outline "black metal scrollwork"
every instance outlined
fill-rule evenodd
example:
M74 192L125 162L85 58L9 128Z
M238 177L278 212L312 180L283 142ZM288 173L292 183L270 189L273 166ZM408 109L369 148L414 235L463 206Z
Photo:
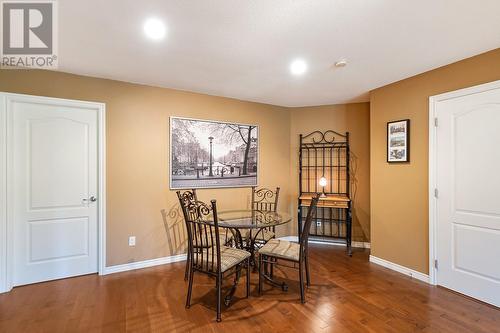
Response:
M276 224L277 221L281 221L281 219L280 215L273 211L261 210L256 210L254 211L255 215L255 220L257 224Z
M274 203L274 200L275 192L271 190L266 188L262 188L255 191L255 197L254 203L258 203L266 201L266 202L270 202Z
M204 217L211 214L212 210L212 208L203 202L199 201L189 201L187 204L186 208L190 216L194 217L193 221L202 221Z
M326 132L316 131L312 132L302 137L303 141L302 143L307 143L307 139L308 139L310 143L317 144L325 143L326 144L331 144L337 142L338 142L337 138L341 138L342 140L340 141L344 142L346 138L346 135L344 135L335 131L331 130L324 131Z
M190 191L186 191L181 194L181 199L186 206L190 204L189 203L196 201L196 198L194 193Z

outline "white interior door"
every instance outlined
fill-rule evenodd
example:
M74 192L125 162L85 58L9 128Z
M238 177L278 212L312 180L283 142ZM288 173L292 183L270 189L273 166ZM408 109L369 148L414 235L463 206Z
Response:
M97 131L98 111L84 103L72 102L64 103L60 101L52 103L50 99L39 100L35 97L20 97L7 100L7 111L11 133L8 175L10 205L9 223L13 228L13 276L12 281L14 286L79 275L98 272L98 207L97 203L98 183L98 168Z
M437 226L436 245L438 265L437 273L437 284L500 307L500 88L490 89L440 101L435 104L435 113L438 119L438 126L436 130L436 182L438 191L437 208Z

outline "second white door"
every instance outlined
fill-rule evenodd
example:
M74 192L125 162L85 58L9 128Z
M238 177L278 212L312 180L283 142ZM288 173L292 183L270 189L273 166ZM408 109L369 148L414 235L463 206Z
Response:
M471 93L456 97L443 99L435 104L435 113L438 119L438 126L436 130L437 187L438 191L437 208L437 284L500 307L500 82L497 88L489 86Z

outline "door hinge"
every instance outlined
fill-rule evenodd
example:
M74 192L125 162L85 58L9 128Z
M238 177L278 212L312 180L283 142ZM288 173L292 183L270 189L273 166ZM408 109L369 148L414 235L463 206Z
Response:
M437 127L438 125L438 119L436 116L434 119L434 126Z
M438 269L438 260L436 260L438 259L434 260L434 265L435 269Z
M438 190L436 187L434 190L434 197L437 198L438 198Z

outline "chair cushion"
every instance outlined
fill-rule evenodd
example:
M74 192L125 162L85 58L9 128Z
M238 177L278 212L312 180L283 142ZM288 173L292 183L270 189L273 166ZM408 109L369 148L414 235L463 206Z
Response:
M262 242L266 242L274 238L275 234L275 233L270 230L264 229L261 231L260 231L255 239L257 241ZM245 238L249 238L250 236L250 230L248 230L245 235ZM253 234L254 234L259 231L257 230L253 230L252 233Z
M299 261L300 248L299 244L283 240L275 239L270 239L258 252L264 255L271 256L294 261Z
M236 265L242 262L246 259L250 257L250 253L244 250L223 246L221 246L221 271L224 272ZM216 269L216 253L214 247L207 249L203 249L203 269L207 269L210 270L212 266L212 261L214 264L214 272ZM197 265L201 265L202 256L199 253L198 255L194 254L194 260ZM214 251L213 256L213 262L212 259L212 251Z

